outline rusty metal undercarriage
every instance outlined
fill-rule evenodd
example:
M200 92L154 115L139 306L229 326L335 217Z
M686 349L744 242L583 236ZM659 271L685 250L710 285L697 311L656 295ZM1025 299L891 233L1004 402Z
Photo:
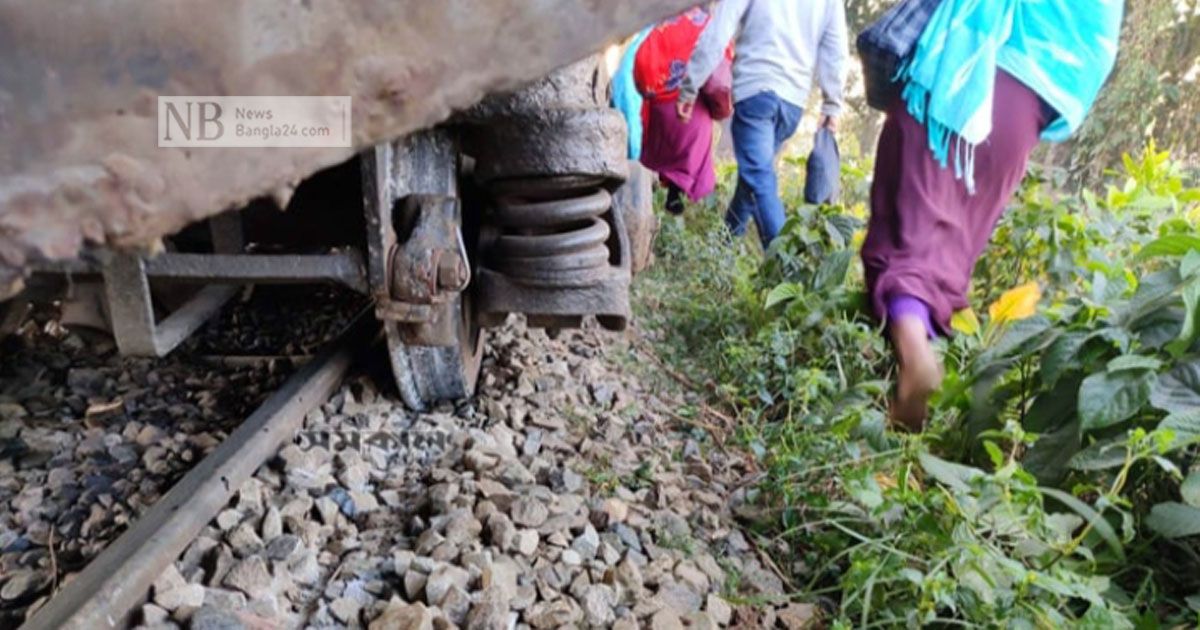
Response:
M535 325L556 328L577 325L588 315L611 329L627 325L630 275L646 262L653 227L648 176L624 160L623 124L606 105L606 81L593 59L551 72L688 5L695 0L562 0L553 6L521 0L347 0L340 2L233 0L215 5L184 0L108 0L66 4L0 1L0 336L20 321L26 301L71 295L66 307L85 323L110 328L124 354L161 355L169 352L248 284L332 282L372 297L384 326L398 387L412 407L472 393L482 346L481 330L519 312ZM306 95L350 95L353 102L352 149L166 149L156 146L155 98L174 95ZM310 182L324 178L352 196L325 208L314 233L355 231L330 247L264 248L253 210L262 205L288 210L273 232L295 235L296 206L321 205L323 197L304 192Z
M648 259L653 227L649 178L640 167L625 160L625 126L620 114L608 106L607 81L597 56L566 67L517 92L494 96L438 127L375 146L358 156L364 229L360 244L315 254L255 254L243 234L243 214L227 213L210 220L200 251L169 251L152 256L102 250L84 261L36 264L34 280L66 275L84 287L88 278L121 352L155 357L167 354L233 297L241 284L334 282L371 297L387 336L388 352L400 393L408 405L421 410L435 401L472 395L482 353L483 329L501 324L512 313L524 314L532 326L555 329L579 326L590 315L608 329L624 329L630 316L629 291L632 276ZM166 314L153 289L163 283L200 285L198 290Z
M400 394L413 407L472 393L482 345L481 330L516 312L547 328L574 326L590 315L611 329L627 325L630 276L647 259L652 228L648 176L624 160L624 124L607 105L607 82L595 59L561 67L690 4L694 0L562 0L553 7L521 0L347 0L340 2L233 0L215 5L184 0L105 0L68 4L0 1L0 336L19 322L26 301L69 293L80 319L111 329L122 353L165 355L249 284L332 282L372 297L385 328ZM352 149L169 149L156 146L156 97L176 95L305 95L350 95L353 102ZM294 236L297 207L322 206L323 196L304 191L315 180L352 195L321 210L315 234L347 232L323 245L265 242L253 210L263 205L288 211L269 231Z
M91 0L66 4L0 0L0 300L16 294L32 265L75 260L84 249L104 246L153 248L159 238L268 194L284 204L302 179L383 142L436 125L490 93L514 89L691 4L695 0L562 0L551 4L521 0L345 0L337 2L297 2L290 0L230 0L216 4L177 0ZM353 149L163 149L156 147L155 101L162 95L350 95L353 99Z
M543 80L513 94L493 97L444 126L376 149L364 170L368 232L368 274L378 316L385 321L394 373L406 402L417 407L430 400L460 397L472 393L481 351L481 328L499 325L512 313L524 313L530 325L554 329L579 326L587 315L611 329L624 329L629 317L629 288L635 266L631 241L649 249L650 234L631 234L631 227L648 230L653 221L648 192L620 195L614 204L614 190L649 186L649 178L637 177L627 183L631 167L625 156L625 126L620 114L608 107L607 82L594 58L561 69Z

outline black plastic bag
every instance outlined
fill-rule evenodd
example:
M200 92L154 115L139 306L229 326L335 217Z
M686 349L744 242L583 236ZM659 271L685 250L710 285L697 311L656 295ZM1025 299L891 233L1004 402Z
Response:
M836 203L840 192L840 154L835 136L827 127L820 127L815 134L813 149L808 159L804 195L806 203L815 205Z
M896 81L900 68L912 52L942 0L901 0L876 21L859 34L856 44L863 67L865 88L868 106L885 112L894 101L900 97L902 86Z

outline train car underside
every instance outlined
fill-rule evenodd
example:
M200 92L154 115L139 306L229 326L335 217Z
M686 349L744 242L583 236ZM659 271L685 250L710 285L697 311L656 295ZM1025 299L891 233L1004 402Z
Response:
M171 351L248 284L333 282L370 298L385 331L388 352L400 395L414 409L473 394L486 327L500 325L510 313L524 314L532 327L574 328L590 315L609 329L623 329L629 317L629 287L633 272L646 263L653 231L650 180L640 167L625 160L625 128L619 113L607 106L607 84L597 56L563 68L517 92L493 96L441 125L372 147L301 184L283 211L266 197L239 211L224 213L164 241L167 250L154 255L98 249L74 261L34 263L27 294L8 305L17 310L32 298L61 298L68 283L71 289L65 308L75 321L110 329L122 354L159 357Z
M335 3L235 0L216 6L183 0L82 2L67 6L0 0L0 239L0 335L14 326L31 300L60 299L69 287L65 318L110 329L123 354L159 356L169 352L248 284L333 282L371 298L384 326L400 392L413 408L473 391L483 330L512 313L525 313L533 325L554 328L578 325L586 315L613 329L626 325L630 276L647 253L651 234L647 177L623 159L623 129L617 114L605 106L604 81L592 59L546 74L690 4L687 0L564 0L553 7L516 0L460 3L411 0L350 0ZM156 147L155 98L174 95L350 95L354 101L351 148L277 149L171 149Z

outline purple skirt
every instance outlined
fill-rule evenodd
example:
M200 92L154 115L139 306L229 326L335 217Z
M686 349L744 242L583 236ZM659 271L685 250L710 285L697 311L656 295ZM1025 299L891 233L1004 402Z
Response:
M712 193L715 188L715 170L712 146L713 142L713 119L701 100L697 99L691 119L685 123L677 117L675 103L648 101L646 107L648 115L644 132L641 159L642 164L659 174L660 178L682 190L691 200L696 201Z
M952 313L967 307L971 274L1002 213L1025 174L1029 155L1038 143L1041 131L1051 120L1040 98L1027 87L1003 71L997 73L992 136L975 149L976 193L972 196L955 176L953 165L943 169L935 160L929 148L926 128L911 116L900 100L890 109L879 141L871 193L871 215L862 251L867 286L876 317L885 318L889 301L905 295L917 298L929 306L934 326L943 334L949 334Z

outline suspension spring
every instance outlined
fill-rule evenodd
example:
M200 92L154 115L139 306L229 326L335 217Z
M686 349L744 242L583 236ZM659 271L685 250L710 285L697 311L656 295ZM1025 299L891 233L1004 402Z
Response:
M495 200L495 223L501 230L492 247L489 266L517 281L542 286L566 287L588 285L604 278L610 266L610 226L604 215L611 210L612 195L601 186L603 179L566 176L507 180L493 184L492 189Z

